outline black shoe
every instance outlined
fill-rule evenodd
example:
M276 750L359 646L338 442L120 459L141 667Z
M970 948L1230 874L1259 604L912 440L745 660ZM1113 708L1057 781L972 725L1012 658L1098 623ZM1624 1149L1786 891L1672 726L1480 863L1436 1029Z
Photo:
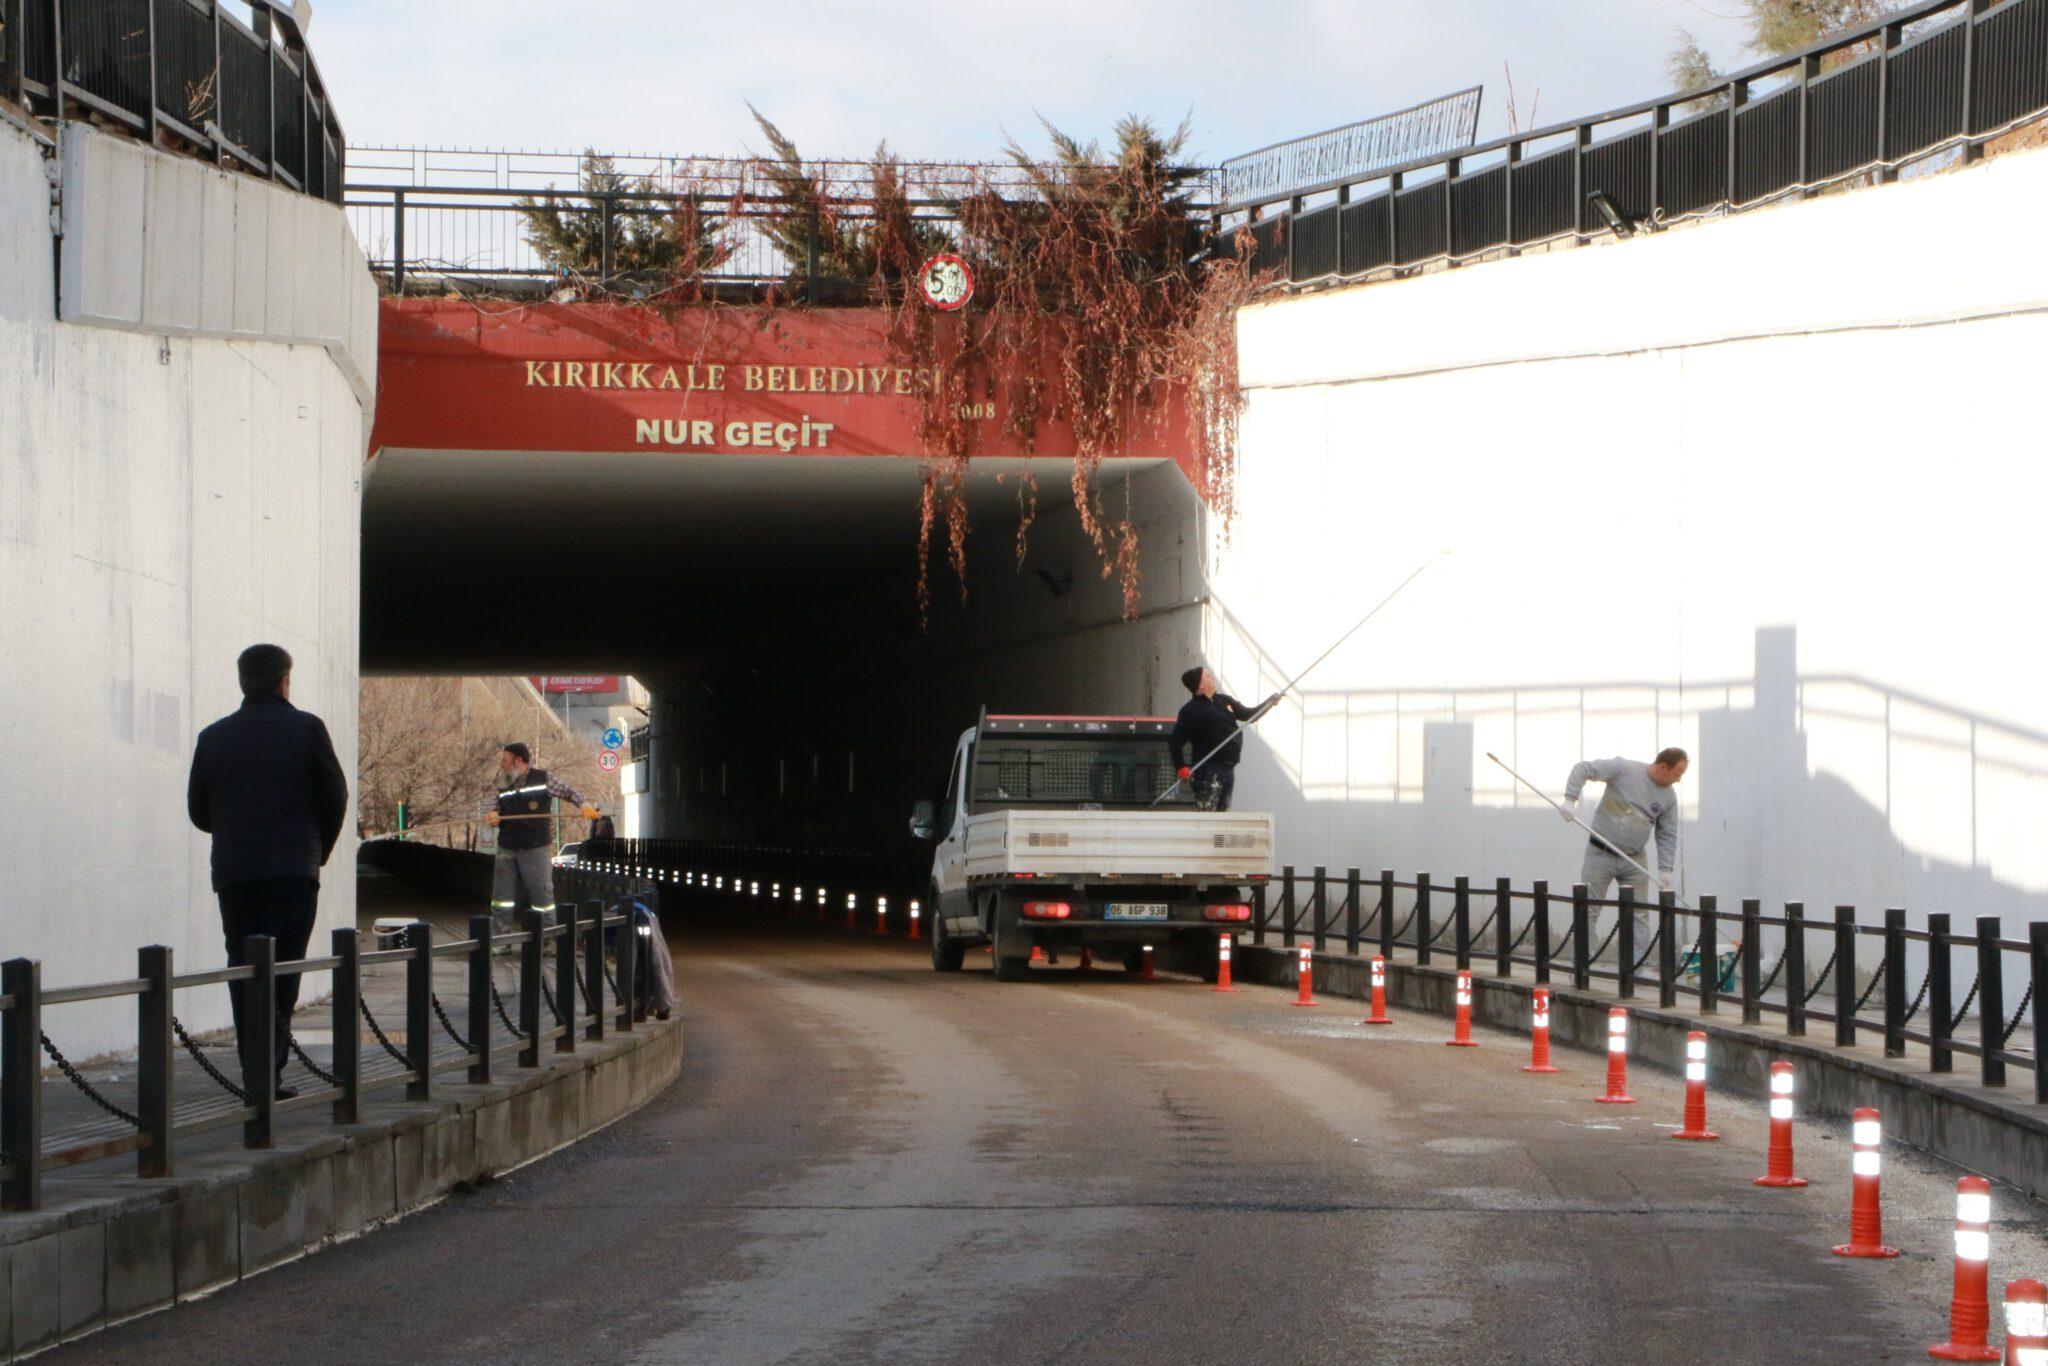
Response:
M287 1085L280 1081L274 1088L273 1097L274 1101L283 1101L296 1098L299 1094L297 1089Z

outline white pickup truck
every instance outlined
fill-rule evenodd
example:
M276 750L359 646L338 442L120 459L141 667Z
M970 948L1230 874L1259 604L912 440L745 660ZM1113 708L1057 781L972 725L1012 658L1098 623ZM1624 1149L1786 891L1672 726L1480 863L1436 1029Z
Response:
M932 907L931 957L937 971L959 971L969 947L991 944L996 979L1011 982L1026 976L1033 947L1078 953L1082 947L1137 971L1143 947L1185 935L1216 943L1219 932L1251 920L1251 887L1272 873L1273 831L1271 814L1201 811L1186 786L1154 805L1174 784L1169 718L985 716L958 741L944 801L918 803L910 825L919 838L937 840L927 904Z

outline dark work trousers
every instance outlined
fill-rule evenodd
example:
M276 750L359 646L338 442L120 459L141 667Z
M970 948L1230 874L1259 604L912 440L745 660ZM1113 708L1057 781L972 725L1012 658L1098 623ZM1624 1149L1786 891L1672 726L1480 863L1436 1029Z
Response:
M1198 807L1202 810L1222 812L1230 809L1234 793L1235 765L1213 762L1196 773L1194 781Z
M276 939L274 961L281 963L303 959L314 927L319 884L316 877L280 877L239 882L217 889L229 966L246 964L245 940L251 936L269 936ZM276 977L274 1007L279 1020L275 1028L274 1071L281 1076L288 1056L286 1038L288 1023L300 993L301 975L296 973ZM242 1047L247 1025L246 983L238 981L228 983L244 1077L256 1076Z

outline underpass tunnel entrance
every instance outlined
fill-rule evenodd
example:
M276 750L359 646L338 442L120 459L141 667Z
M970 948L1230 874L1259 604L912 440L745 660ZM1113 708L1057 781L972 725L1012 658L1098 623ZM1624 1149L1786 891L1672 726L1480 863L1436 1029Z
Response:
M932 532L929 621L920 621L916 584L923 462L899 457L689 456L383 449L366 471L363 520L363 668L370 673L634 673L650 688L649 714L627 798L636 836L905 853L912 802L938 796L954 741L981 711L1112 714L1169 712L1182 698L1177 676L1198 654L1201 639L1202 515L1197 494L1171 460L1107 460L1097 473L1105 508L1138 526L1141 597L1134 621L1072 506L1067 459L975 459L969 476L967 600L946 561L943 521Z

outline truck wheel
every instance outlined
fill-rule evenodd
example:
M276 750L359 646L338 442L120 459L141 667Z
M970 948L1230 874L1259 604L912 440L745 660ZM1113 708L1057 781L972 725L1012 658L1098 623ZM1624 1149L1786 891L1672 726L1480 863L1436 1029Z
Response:
M965 949L947 930L944 916L938 912L938 898L934 895L929 897L929 903L934 909L931 930L931 957L934 970L941 972L960 972L963 966Z
M993 940L993 969L996 980L1002 982L1022 982L1029 974L1029 947L1026 943L1021 954L1015 952L1022 937L1013 929L1006 932L998 922Z

